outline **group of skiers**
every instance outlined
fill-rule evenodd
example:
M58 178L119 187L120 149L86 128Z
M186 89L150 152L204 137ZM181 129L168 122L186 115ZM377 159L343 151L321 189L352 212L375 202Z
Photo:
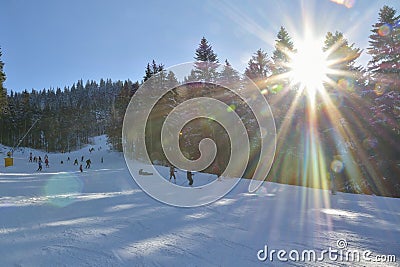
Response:
M38 163L38 167L37 171L42 171L43 166L43 162L41 157L40 156L36 157L36 156L32 158L32 153L30 153L30 157L29 162L34 162ZM45 167L48 168L49 168L49 160L47 154L46 154L44 158Z
M174 181L176 185L176 178L175 171L176 173L175 166L171 165L170 166L169 172L170 170L170 176L169 178L170 182L173 176L174 180ZM187 179L189 182L189 186L192 186L194 181L193 178L194 174L191 171L187 171Z
M41 157L42 156L33 156L32 152L31 151L29 158L29 162L33 163L33 162L38 164L38 168L37 171L42 171L43 167L43 163L44 163L46 168L49 168L49 158L47 154L44 157L44 162ZM83 165L81 164L79 164L78 159L76 158L73 165L80 165L79 167L80 172L83 172ZM85 168L88 169L91 167L91 163L92 163L90 159L87 159ZM84 160L84 156L81 157L81 162L85 161ZM67 159L67 163L68 162L71 160L69 156ZM104 161L102 156L101 159L101 163L105 162ZM64 162L62 159L60 163L63 164Z

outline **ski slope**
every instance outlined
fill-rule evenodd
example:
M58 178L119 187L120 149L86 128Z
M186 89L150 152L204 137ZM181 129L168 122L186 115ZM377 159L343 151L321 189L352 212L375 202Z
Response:
M122 154L108 151L105 136L95 138L95 144L74 152L62 154L49 153L50 167L37 172L37 164L28 162L30 152L43 158L44 152L27 149L14 152L14 167L4 168L3 161L0 170L0 266L267 266L400 266L400 199L340 193L332 196L327 191L266 182L256 194L249 194L247 190L249 181L243 179L227 196L212 204L197 208L178 208L169 206L152 199L137 186L128 171ZM354 262L326 259L322 261L280 261L276 258L260 261L256 255L267 245L269 250L311 250L320 251L331 248L338 249L338 240L346 241L348 250L370 251L374 255L395 255L397 262L378 263L371 261ZM81 155L92 160L92 166L81 173L72 162L77 157L80 163ZM194 177L195 185L214 180L213 175L197 173ZM177 184L186 184L186 173L177 171ZM169 177L167 168L159 167L160 171ZM6 150L0 145L0 156L5 156ZM96 150L89 153L91 146ZM67 162L68 155L72 161Z

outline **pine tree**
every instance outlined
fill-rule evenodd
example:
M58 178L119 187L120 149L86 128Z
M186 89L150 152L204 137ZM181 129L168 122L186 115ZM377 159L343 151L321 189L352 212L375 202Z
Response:
M147 65L145 71L145 76L143 78L143 82L145 82L149 79L155 74L164 70L164 65L162 64L157 64L155 60L153 58L151 65L149 62Z
M229 88L234 87L239 88L239 87L241 80L239 73L234 69L232 67L228 60L226 59L222 70L219 76L219 81L221 81L223 85L229 87Z
M285 28L282 25L277 35L277 39L275 41L275 50L273 51L271 69L272 74L268 82L269 92L275 94L280 92L283 90L285 94L290 93L286 91L288 91L290 83L291 82L288 73L290 73L291 69L289 65L294 53L296 53L292 40ZM290 102L292 101L291 97L285 97L284 101Z
M203 37L200 42L199 46L196 50L194 59L196 60L194 68L188 80L194 81L196 80L213 82L217 79L218 75L217 71L218 65L218 60L217 56L213 50L212 46L209 43L205 37Z
M248 65L245 70L245 75L255 82L259 87L262 90L265 86L266 81L267 77L271 74L271 65L272 63L267 53L262 50L263 49L258 49L254 54L250 60L249 59Z
M341 32L336 31L335 33L328 32L325 38L323 50L324 52L328 53L327 61L329 62L329 68L335 73L327 75L330 79L332 83L324 85L328 92L335 94L345 91L348 93L352 93L357 88L364 86L363 77L363 70L361 66L356 65L356 61L362 53L361 49L355 47L354 43L350 45L348 41ZM331 85L335 83L335 87Z
M290 61L290 55L295 52L293 43L286 29L282 26L279 31L277 35L277 39L275 41L275 50L273 51L272 60L274 64L271 67L273 75L277 75L289 72L290 70L288 64Z
M373 25L372 33L370 36L368 52L372 58L368 64L368 70L371 74L372 83L379 83L380 91L387 87L394 88L399 88L400 84L400 15L396 15L396 10L387 6L380 9L378 22Z
M4 64L1 59L2 54L1 47L0 49L0 119L7 111L7 94L6 89L5 89L3 84L6 79L6 76L3 70Z
M396 14L396 10L387 6L383 6L380 10L378 17L378 22L373 25L370 36L368 52L372 57L368 64L369 78L369 93L365 96L370 99L372 104L369 110L369 118L368 125L371 133L370 134L369 140L376 140L376 146L368 151L380 159L380 165L385 166L384 170L381 173L394 189L396 184L398 189L396 194L400 197L400 185L398 181L398 173L400 173L400 169L396 163L400 160L400 148L398 140L400 135L400 67L400 15Z

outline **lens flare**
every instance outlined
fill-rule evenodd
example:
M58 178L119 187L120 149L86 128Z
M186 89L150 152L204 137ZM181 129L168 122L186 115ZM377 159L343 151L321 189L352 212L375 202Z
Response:
M51 177L46 183L44 188L44 192L50 204L59 207L63 207L67 206L71 204L75 201L75 196L81 193L83 189L83 182L77 177L73 174L69 173L61 173Z
M344 165L342 161L336 159L331 162L331 166L330 166L332 171L336 172L334 173L338 173L342 172Z
M343 78L338 80L338 87L343 91L350 91L350 92L354 91L354 80L349 78Z
M378 82L378 83L375 84L374 91L377 96L380 96L384 94L386 90L384 85L383 84Z
M355 4L355 0L330 0L333 2L338 4L343 5L347 8L352 8L354 5Z
M391 25L386 23L379 27L378 32L379 35L383 37L389 35L391 33L392 29Z

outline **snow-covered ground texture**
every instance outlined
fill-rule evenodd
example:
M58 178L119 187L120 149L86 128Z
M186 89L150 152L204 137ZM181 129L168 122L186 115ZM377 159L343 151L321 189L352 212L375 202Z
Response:
M28 162L29 153L43 157L45 153L28 149L16 151L14 155L14 166L5 168L3 164L0 168L0 266L287 266L400 266L400 200L374 196L339 193L332 195L327 191L265 182L256 194L247 193L249 180L242 180L227 196L212 204L196 208L177 208L159 202L150 197L137 186L127 169L122 153L109 152L103 136L96 138L96 144L71 153L59 154L49 153L50 167L37 172L37 164ZM80 163L82 157L91 159L92 167L81 172L72 164L76 157ZM398 262L375 263L375 256L394 255ZM368 260L352 261L358 257L346 256L345 251L365 253ZM213 180L210 175L197 173L193 180ZM185 184L186 177L184 173L177 171L178 184ZM309 262L306 257L305 250L316 252L316 257ZM282 262L278 258L277 253L270 255L272 250L284 250L281 255ZM265 257L264 246L268 247L268 257L264 262L257 259ZM323 262L320 258L323 250L331 251L325 254ZM1 156L5 156L6 150L0 146ZM160 167L161 171L167 175L169 169ZM95 151L89 153L91 146Z

